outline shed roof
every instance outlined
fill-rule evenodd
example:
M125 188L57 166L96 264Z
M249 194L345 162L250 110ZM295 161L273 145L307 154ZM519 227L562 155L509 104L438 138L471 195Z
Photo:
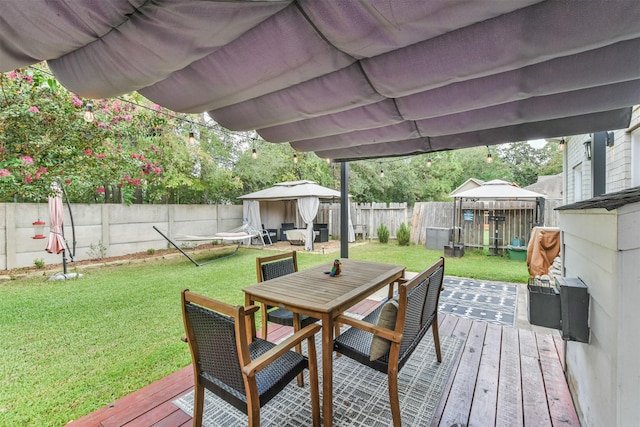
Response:
M602 195L586 200L558 207L556 210L573 210L588 209L603 208L610 211L619 208L628 204L640 202L640 186L616 192Z

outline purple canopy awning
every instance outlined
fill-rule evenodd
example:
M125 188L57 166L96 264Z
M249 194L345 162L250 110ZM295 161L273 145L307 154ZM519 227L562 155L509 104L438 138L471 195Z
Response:
M103 98L134 91L163 106L179 112L205 112L229 130L255 130L269 142L289 142L295 149L338 160L395 156L617 129L629 126L631 106L640 102L640 9L636 0L605 1L525 0L518 1L472 0L325 0L239 1L159 0L50 1L34 6L22 0L8 0L3 5L0 39L0 72L46 60L61 84L85 98Z

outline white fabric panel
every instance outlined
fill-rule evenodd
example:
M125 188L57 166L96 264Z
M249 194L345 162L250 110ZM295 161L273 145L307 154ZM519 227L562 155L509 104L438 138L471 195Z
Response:
M284 125L256 130L262 137L271 142L283 142L339 134L352 130L373 128L398 123L404 119L397 113L397 109L393 100L386 100L334 114L319 117Z
M636 1L622 0L613 2L596 2L546 1L521 10L486 21L370 59L361 60L362 65L371 82L378 92L388 97L404 96L456 82L511 70L555 58L601 47L615 42L640 37L640 10ZM610 20L604 22L602 16L608 16Z
M446 86L395 99L402 116L407 119L418 120L471 110L534 96L546 95L615 83L636 79L640 76L640 54L632 54L640 51L640 38L618 43L588 52L572 55L498 74L451 84Z
M532 98L471 111L429 119L416 121L420 134L432 137L494 128L553 119L557 117L582 115L620 108L640 102L640 80L633 80L627 82L563 93Z
M362 73L360 66L356 63L348 67L302 83L240 103L209 111L209 115L217 122L228 129L237 131L250 130L279 125L307 119L326 114L331 114L374 103L383 100L383 96L375 92Z
M302 219L306 225L306 231L305 250L313 250L313 242L314 238L313 225L313 221L316 217L319 206L319 199L316 197L302 197L297 199L298 210Z
M399 1L379 0L361 0L343 1L340 8L336 8L334 3L327 1L305 0L298 3L324 36L335 46L341 50L359 58L366 58L375 56L428 39L439 36L446 32L467 26L535 3L542 0L496 1L487 1L469 0L461 1L439 0L403 0Z
M215 109L234 104L288 87L351 65L355 60L337 50L326 42L304 18L296 7L292 5L259 24L237 39L204 58L195 62L166 79L139 92L155 102L173 110L185 112L198 112Z
M513 102L476 110L418 121L407 121L394 125L373 129L352 132L326 137L295 141L290 144L299 151L321 151L418 138L422 136L435 137L501 127L529 122L536 122L563 116L574 116L620 108L640 102L640 80L634 80L603 87L599 87L540 97L534 97L521 101Z
M242 34L287 5L287 1L268 2L205 2L197 0L166 0L158 4L146 2L141 9L131 14L127 20L115 27L98 41L50 62L50 66L61 83L73 91L90 98L104 98L144 88L168 77L174 72L228 44ZM87 74L93 79L86 79Z
M415 121L406 121L396 124L379 128L356 131L323 137L290 142L297 151L307 151L324 150L350 147L365 144L370 144L381 143L400 140L417 138L421 137L416 127Z
M243 220L250 226L255 230L262 230L262 222L260 212L260 206L259 201L255 200L243 200Z
M623 128L628 126L631 116L631 107L611 111L537 122L528 123L500 128L449 135L431 138L421 138L375 144L361 145L353 147L321 151L315 151L319 157L335 159L352 160L381 157L389 157L416 154L486 145L492 145L516 141L522 141L603 131Z
M76 1L37 2L37 6L30 2L17 0L12 4L3 0L0 22L0 72L24 67L43 60L56 58L95 41L126 21L146 0Z

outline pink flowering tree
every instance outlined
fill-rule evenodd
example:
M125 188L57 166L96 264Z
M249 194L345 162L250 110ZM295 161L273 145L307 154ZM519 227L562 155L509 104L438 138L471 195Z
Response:
M189 150L175 116L157 106L142 108L137 105L145 102L139 95L130 102L118 99L93 101L94 120L85 122L84 113L87 102L60 86L42 64L36 67L0 74L0 201L44 201L49 193L50 183L55 180L63 184L72 200L82 202L140 203L157 201L168 197L167 183L179 181L191 186L189 179L176 180L176 176L193 167L195 160L188 154ZM174 155L185 160L175 162L170 158Z

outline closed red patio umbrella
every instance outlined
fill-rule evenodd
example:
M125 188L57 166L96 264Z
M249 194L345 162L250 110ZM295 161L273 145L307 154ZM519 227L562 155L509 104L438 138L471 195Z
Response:
M61 253L65 251L65 243L63 235L63 226L64 212L62 199L58 189L55 196L50 196L48 200L50 217L50 227L49 240L45 250L50 253L57 254Z

